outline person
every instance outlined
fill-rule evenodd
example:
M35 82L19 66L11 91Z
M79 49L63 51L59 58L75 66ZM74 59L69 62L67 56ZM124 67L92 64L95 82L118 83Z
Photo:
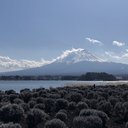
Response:
M95 89L95 84L93 86Z

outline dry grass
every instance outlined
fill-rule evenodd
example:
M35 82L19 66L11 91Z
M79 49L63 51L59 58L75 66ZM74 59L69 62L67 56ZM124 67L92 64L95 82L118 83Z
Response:
M128 85L128 82L122 82L124 81L120 82L110 82L105 85L124 85L122 84Z
M94 85L98 86L99 85L105 86L103 85L124 85L122 84L128 85L128 82L121 81L113 82L108 82L102 81L104 82L97 82L99 83ZM93 83L94 84L82 83L75 83L77 84L73 83L67 83L63 85L61 85L62 87L65 86L90 86L95 84Z

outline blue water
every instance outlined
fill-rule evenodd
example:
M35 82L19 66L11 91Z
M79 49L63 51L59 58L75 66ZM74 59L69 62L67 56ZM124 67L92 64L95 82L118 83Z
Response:
M66 85L68 84L66 83L70 83L67 85L74 84L78 84L78 83L82 85L94 85L92 84L101 85L106 85L108 83L117 83L117 81L107 82L109 81L47 81L42 80L38 81L0 81L0 90L4 91L12 89L16 91L16 92L20 92L21 89L28 88L32 90L33 89L34 89L38 88L43 87L47 89L49 89L50 86L54 87L52 88L60 87ZM128 81L121 81L127 83L128 83Z

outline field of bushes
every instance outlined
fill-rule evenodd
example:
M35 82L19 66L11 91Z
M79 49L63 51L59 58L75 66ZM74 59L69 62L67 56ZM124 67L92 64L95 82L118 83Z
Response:
M116 86L112 85L107 86L67 86L55 88L46 89L44 88L40 88L31 90L26 88L20 91L20 93L16 93L14 90L0 91L0 128L128 128L128 85L120 85Z

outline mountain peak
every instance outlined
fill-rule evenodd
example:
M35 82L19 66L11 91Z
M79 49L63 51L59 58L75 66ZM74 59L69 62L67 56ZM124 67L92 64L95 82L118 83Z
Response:
M53 61L57 63L62 62L66 62L67 64L72 63L76 63L82 61L90 61L95 62L93 61L102 62L107 62L109 61L100 58L94 55L88 51L84 49L78 48L80 49L74 49L74 48L71 50L67 50L64 52L63 53L60 57L58 57Z

